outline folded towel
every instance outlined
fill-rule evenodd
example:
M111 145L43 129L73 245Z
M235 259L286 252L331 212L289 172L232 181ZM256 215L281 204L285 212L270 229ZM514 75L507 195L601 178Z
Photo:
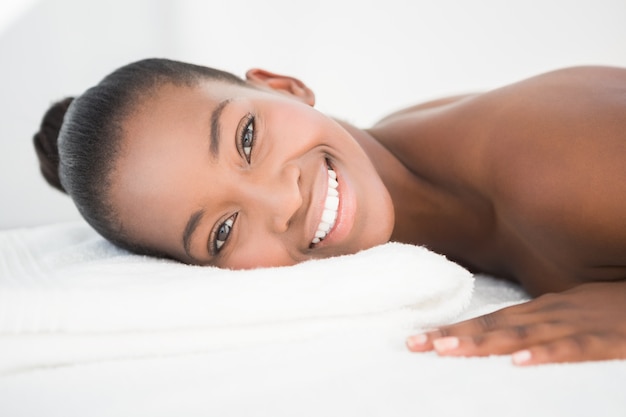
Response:
M171 329L186 327L221 326L383 312L401 308L414 308L416 320L427 325L449 320L461 312L470 300L473 279L466 270L440 256L420 247L395 243L389 243L352 255L311 261L288 267L238 271L186 265L175 262L130 254L111 245L81 222L1 232L0 237L1 258L0 263L0 333L65 332L93 332Z
M294 266L240 271L186 265L173 261L135 255L115 247L100 237L81 221L28 229L19 229L0 232L0 353L0 370L21 363L31 366L72 361L89 351L88 357L94 358L94 346L101 358L130 352L160 354L199 348L232 346L233 341L255 340L310 336L313 328L320 331L343 323L356 324L355 318L365 319L370 324L386 316L385 325L431 326L449 322L459 315L470 302L474 279L468 271L425 248L396 243L388 243L351 255L305 262ZM54 350L54 360L46 362L42 356L49 357ZM34 363L28 361L36 356L40 357ZM47 344L55 349L41 349Z

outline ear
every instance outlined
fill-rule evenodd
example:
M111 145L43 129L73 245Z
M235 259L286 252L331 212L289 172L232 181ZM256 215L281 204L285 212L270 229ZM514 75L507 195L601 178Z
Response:
M312 90L306 86L303 82L296 78L277 74L261 69L255 68L247 71L246 75L246 79L250 84L270 89L280 93L289 95L313 107L315 103L315 96Z

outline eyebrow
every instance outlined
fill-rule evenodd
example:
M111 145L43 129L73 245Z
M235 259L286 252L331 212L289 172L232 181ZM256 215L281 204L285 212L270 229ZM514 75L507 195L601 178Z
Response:
M213 111L211 115L210 138L210 151L214 158L217 158L219 154L220 132L221 130L220 121L221 115L225 108L231 101L231 99L225 99L219 103Z
M184 249L186 253L190 258L195 259L195 258L191 253L190 247L191 245L191 238L204 214L204 210L202 209L192 213L187 222L183 233L182 240Z

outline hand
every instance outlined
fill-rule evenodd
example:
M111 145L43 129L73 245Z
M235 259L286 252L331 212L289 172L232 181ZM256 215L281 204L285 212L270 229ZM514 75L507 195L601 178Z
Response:
M496 354L512 354L512 362L517 365L532 365L548 363L614 359L626 359L626 281L617 282L586 283L561 293L546 294L528 302L507 308L476 318L407 338L407 345L411 351L420 352L435 350L439 355L454 356L484 356Z

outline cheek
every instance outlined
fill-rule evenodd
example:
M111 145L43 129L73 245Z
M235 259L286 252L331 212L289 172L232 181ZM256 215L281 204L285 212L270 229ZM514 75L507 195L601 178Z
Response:
M275 240L269 241L266 238L263 242L253 239L247 239L249 243L242 245L238 245L219 266L224 268L237 269L250 269L264 267L290 266L300 262L292 257L289 252L280 241Z
M307 139L318 140L320 135L325 136L323 132L328 133L330 122L327 117L323 115L316 110L303 104L298 103L295 105L288 103L273 112L268 120L268 125L274 129L277 128L284 133L284 138L292 141L294 137L300 139L300 141Z

